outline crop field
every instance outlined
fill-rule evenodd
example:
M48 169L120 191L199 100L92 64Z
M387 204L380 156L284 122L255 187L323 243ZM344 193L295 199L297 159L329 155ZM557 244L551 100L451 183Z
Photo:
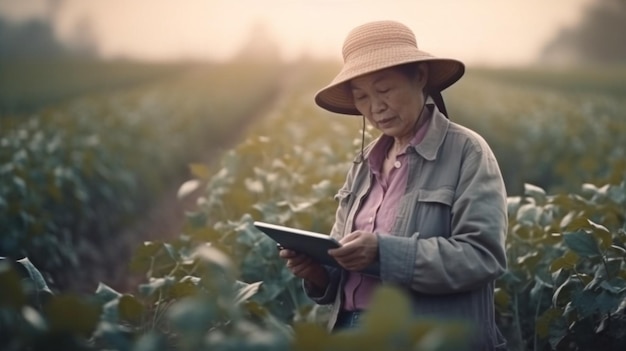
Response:
M313 93L329 81L338 67L332 63L299 62L288 66L231 64L186 68L134 86L95 92L24 115L0 117L0 227L0 255L23 260L0 262L0 283L9 293L0 293L0 340L9 340L9 350L31 347L36 350L50 340L66 343L67 349L164 350L461 350L461 336L471 332L472 325L410 318L403 292L388 287L379 290L361 328L350 334L327 334L323 328L328 309L313 305L303 294L300 283L283 265L271 240L254 229L251 222L259 220L322 232L329 232L337 205L333 199L359 149L361 118L330 114L313 105ZM592 71L499 70L471 68L464 79L444 93L451 119L479 132L495 150L509 193L508 271L496 282L497 319L511 350L622 350L626 342L626 99L625 70ZM192 196L195 203L175 239L150 240L138 245L128 265L142 281L127 291L117 291L104 281L92 292L71 295L45 278L81 279L80 270L102 262L88 258L107 251L120 229L140 216L168 182L178 182L180 201ZM208 151L217 156L212 162L200 162ZM366 142L376 137L376 131L367 127Z

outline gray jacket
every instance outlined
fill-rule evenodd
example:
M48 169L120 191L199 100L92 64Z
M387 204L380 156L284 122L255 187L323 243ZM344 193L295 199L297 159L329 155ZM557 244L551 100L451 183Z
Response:
M476 346L471 349L490 350L499 349L505 343L495 324L493 295L494 281L506 270L505 237L507 229L506 194L504 183L495 157L484 139L474 132L448 120L434 105L428 105L432 118L426 136L420 144L407 150L409 172L406 192L399 205L397 216L391 233L377 234L379 245L380 278L383 283L404 287L410 294L415 315L466 320L477 328ZM346 181L335 197L339 203L331 236L338 240L351 232L356 213L361 203L370 190L371 178L366 159L373 143L366 148L364 162L354 164L349 171ZM345 270L328 268L331 281L325 291L312 291L305 286L305 291L317 304L333 304L329 326L331 330L342 304Z

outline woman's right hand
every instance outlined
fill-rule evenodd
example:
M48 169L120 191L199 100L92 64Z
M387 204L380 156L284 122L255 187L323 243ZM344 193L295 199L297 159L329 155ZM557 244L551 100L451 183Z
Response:
M325 268L320 264L308 256L288 249L282 249L278 252L280 257L286 260L286 267L296 276L303 279L314 286L315 288L323 290L328 286L328 274Z

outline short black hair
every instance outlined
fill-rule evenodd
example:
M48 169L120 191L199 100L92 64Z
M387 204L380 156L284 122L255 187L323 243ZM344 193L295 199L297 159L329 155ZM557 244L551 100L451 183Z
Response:
M409 80L416 79L419 74L419 67L422 65L427 65L427 62L411 62L409 63L403 64L393 67L396 69L402 74L406 76ZM427 82L423 90L425 95L429 95L430 88L428 82Z
M423 63L419 62L409 62L411 63L402 64L394 67L408 78L411 79L416 78L419 72L419 66Z

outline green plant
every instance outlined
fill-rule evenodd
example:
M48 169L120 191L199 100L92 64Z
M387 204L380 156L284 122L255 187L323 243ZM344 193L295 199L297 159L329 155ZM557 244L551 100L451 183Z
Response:
M591 184L584 184L581 194L562 194L549 196L539 187L526 185L525 196L509 198L510 227L507 248L510 263L507 275L499 281L496 297L503 320L510 322L511 335L519 342L527 341L526 347L533 349L583 350L597 347L604 350L618 350L626 341L624 330L626 323L626 219L626 181L599 187Z
M89 273L77 279L79 264L96 266L105 264L110 256L132 244L131 233L121 237L122 229L131 225L171 182L177 182L184 176L188 162L206 148L217 149L224 146L235 135L241 121L272 99L277 85L275 67L238 64L194 67L192 75L168 76L167 80L116 92L83 96L65 104L28 116L1 116L0 121L0 227L0 254L18 259L27 255L45 272L51 276L57 288L83 288L80 282L90 279ZM240 95L223 94L236 87ZM246 82L255 82L257 89ZM239 103L239 98L245 99L247 103Z
M461 323L414 319L408 311L409 300L398 290L391 288L380 289L374 297L372 309L364 316L363 326L349 332L330 334L314 323L298 322L293 329L273 316L261 305L250 300L258 293L261 283L247 284L237 281L233 263L228 256L208 244L189 251L183 245L177 250L172 244L146 243L138 253L135 268L147 268L150 282L139 286L139 295L122 294L103 284L90 296L52 295L35 267L26 259L13 266L5 260L0 261L0 282L4 288L0 296L0 333L6 350L48 350L52 348L66 350L168 350L173 348L179 350L269 351L294 350L358 350L371 347L390 350L460 350L464 348L460 342L470 329ZM142 267L142 258L152 257L150 265ZM165 267L173 268L168 273L158 274ZM46 293L46 300L32 298ZM24 280L20 281L20 268L23 274Z

